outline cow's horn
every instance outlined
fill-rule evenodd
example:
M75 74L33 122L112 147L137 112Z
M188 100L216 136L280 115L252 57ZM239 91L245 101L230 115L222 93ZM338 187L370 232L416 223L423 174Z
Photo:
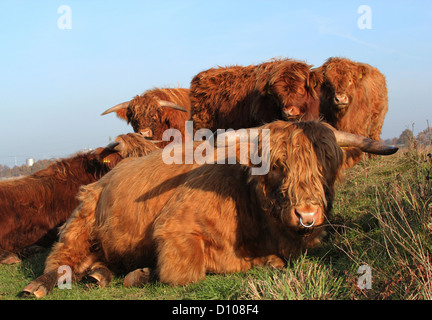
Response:
M101 115L105 115L109 113L115 112L122 109L126 109L129 105L130 101L126 101L108 109L101 114Z
M163 100L160 100L159 103L160 106L163 107L168 107L173 109L178 110L185 112L189 112L186 109L172 102Z
M123 149L124 145L124 144L119 141L114 141L110 143L105 147L108 149L116 151L121 151Z
M386 145L380 142L370 139L366 137L336 130L333 130L336 137L337 142L340 147L356 147L364 152L381 155L389 155L393 154L397 152L399 148L395 146Z

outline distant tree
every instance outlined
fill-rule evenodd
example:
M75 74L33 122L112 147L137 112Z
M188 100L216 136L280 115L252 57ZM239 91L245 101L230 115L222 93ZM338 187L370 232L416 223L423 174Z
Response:
M21 171L19 166L15 165L10 171L10 176L16 177L20 176L21 172L20 174Z
M53 161L49 160L37 160L39 161L35 162L31 168L31 174L36 173L36 172L41 170L44 169L50 165Z
M20 168L20 174L23 175L27 175L31 174L31 170L29 166L25 165L22 165Z
M424 130L417 135L417 140L420 145L432 145L432 128L429 127Z
M4 165L0 171L0 177L2 178L6 178L10 177L10 168L6 165Z
M14 166L13 168L9 168L7 165L1 166L0 164L0 178L4 178L17 177L23 175L29 175L46 168L47 167L54 161L51 160L38 160L30 167L25 164L21 166Z
M388 145L392 145L396 143L394 143L395 138L391 138L393 139L385 139L383 142Z
M401 134L398 140L397 139L397 144L401 145L410 146L415 140L413 132L409 129L405 129Z

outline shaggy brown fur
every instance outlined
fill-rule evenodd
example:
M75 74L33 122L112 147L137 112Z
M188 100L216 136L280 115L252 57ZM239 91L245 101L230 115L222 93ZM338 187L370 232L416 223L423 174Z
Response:
M123 159L127 157L140 157L158 148L152 143L147 141L137 133L118 136L115 140L120 142L122 149L117 152L108 148L100 148L91 152L78 154L72 157L58 161L46 168L26 177L0 183L0 263L10 263L19 262L19 258L15 253L21 253L24 248L31 246L50 246L56 240L58 227L67 220L79 203L76 197L80 186L94 182L98 180Z
M207 128L213 131L217 129L237 129L258 126L278 119L293 120L301 119L306 120L319 119L319 98L315 88L321 83L321 73L310 71L310 66L302 62L288 59L275 59L258 65L224 67L214 68L201 72L193 78L190 89L191 93L190 97L192 106L191 111L195 129Z
M181 111L166 107L161 107L158 102L163 100L172 102L190 111L189 89L181 88L158 88L149 90L140 95L135 96L133 100L131 100L127 109L122 109L117 111L118 116L132 125L134 131L154 140L161 140L163 132L169 128L176 129L183 133L185 130L185 121L190 120L190 113ZM165 146L169 142L163 143L159 147Z
M144 158L127 159L97 182L81 188L80 199L81 203L72 216L62 228L60 238L47 259L44 274L29 284L24 290L39 297L48 293L56 282L58 266L69 265L77 280L85 273L106 284L110 277L110 270L118 272L130 272L137 268L151 267L162 282L173 284L185 284L203 279L206 272L221 273L244 271L256 265L272 265L276 267L283 267L287 258L294 257L307 248L317 243L317 239L322 231L320 227L330 215L334 193L334 183L339 176L344 153L337 145L334 134L327 126L316 122L289 122L279 121L262 127L270 130L270 173L262 176L252 176L250 165L232 164L190 164L166 165L162 158L162 151L157 151ZM125 277L126 285L138 285L143 279L148 280L148 273L137 270ZM299 223L300 216L310 220L313 214L315 225L311 228L304 228Z
M345 58L337 58L333 57L328 59L318 70L322 72L324 79L321 88L321 98L320 111L325 121L339 130L357 134L368 137L379 142L382 128L385 116L388 110L388 102L386 82L385 76L377 69L367 64L355 62ZM363 154L357 149L350 148L347 152L348 167L359 162Z

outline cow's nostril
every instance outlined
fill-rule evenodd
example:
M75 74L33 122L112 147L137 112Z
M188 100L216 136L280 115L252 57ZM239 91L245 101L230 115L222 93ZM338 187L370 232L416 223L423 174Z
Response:
M309 228L315 225L317 217L318 217L320 211L318 206L308 206L304 207L298 207L294 209L294 212L297 218L298 218L298 222L302 227Z
M346 104L348 101L348 97L344 94L337 94L336 96L335 94L334 100L336 104Z

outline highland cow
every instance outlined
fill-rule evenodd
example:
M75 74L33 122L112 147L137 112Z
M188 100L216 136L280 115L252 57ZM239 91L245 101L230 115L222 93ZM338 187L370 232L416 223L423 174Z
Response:
M259 128L270 130L270 146L263 148L261 139L262 135L258 136L258 151L269 152L270 172L266 175L251 175L251 163L217 164L190 164L166 165L161 155L163 151L156 151L144 158L129 159L121 163L98 182L82 187L79 197L81 203L67 222L63 225L59 239L46 261L44 273L25 288L24 292L40 297L46 295L58 281L58 268L65 265L70 267L75 281L87 274L99 281L100 285L106 285L114 272L129 273L124 280L125 286L140 285L147 281L151 274L147 266L160 281L171 284L186 284L204 279L206 272L221 273L244 271L258 265L285 266L286 259L298 256L303 250L316 244L323 229L322 225L330 216L335 191L334 185L341 172L343 152L337 144L350 145L353 135L343 135L318 122L290 122L278 121ZM356 146L379 153L394 153L395 148L386 148L371 140L356 136ZM250 143L240 142L233 145L237 148L248 147Z
M58 227L66 221L79 203L76 197L80 186L97 181L123 159L129 157L140 157L158 149L153 143L149 142L138 134L119 135L114 142L110 143L107 147L84 153L80 153L68 158L57 161L46 168L23 178L0 182L0 263L7 264L19 262L22 257L28 255L35 249L52 245L56 239Z
M190 107L189 90L184 88L157 88L145 92L141 95L137 95L132 100L117 105L109 109L101 114L104 115L112 112L116 112L117 116L131 124L135 133L140 133L147 138L155 140L161 140L164 131L170 128L176 129L181 132L185 132L185 121L190 120ZM161 142L160 147L164 146L169 142Z
M367 64L355 62L345 58L341 58L331 57L323 65L315 70L323 73L323 82L320 89L320 111L325 121L334 127L339 130L356 134L368 137L379 142L382 128L385 116L388 110L388 102L386 82L385 76L377 69ZM348 165L351 166L359 162L362 156L362 152L357 149L346 150Z
M196 130L204 128L214 131L218 129L234 129L254 127L280 119L287 120L308 120L319 119L319 98L317 90L321 81L321 73L309 70L311 66L299 61L287 59L275 59L258 65L221 67L209 69L198 74L192 80L190 89L191 115Z

